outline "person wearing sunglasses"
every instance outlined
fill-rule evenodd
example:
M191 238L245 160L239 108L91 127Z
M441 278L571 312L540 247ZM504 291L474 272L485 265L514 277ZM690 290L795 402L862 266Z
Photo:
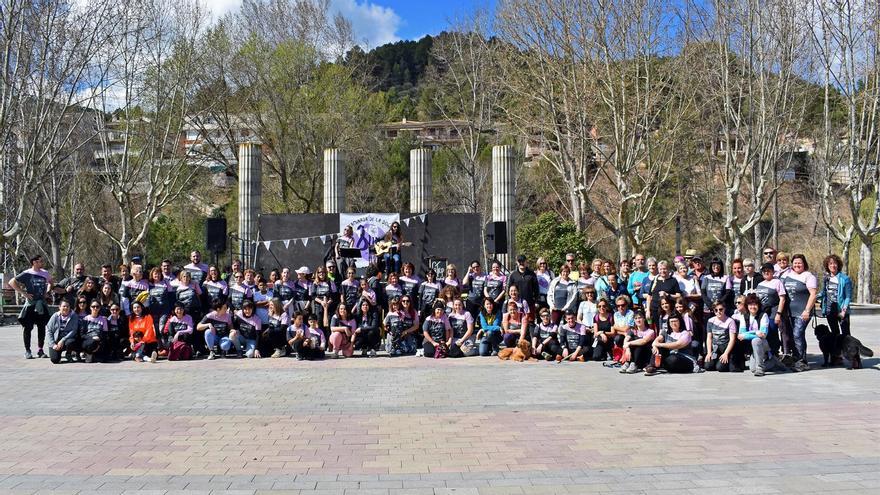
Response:
M482 302L484 298L484 291L486 283L486 276L482 271L479 261L474 260L470 264L467 272L465 276L462 280L462 286L467 291L466 308L476 322L476 320L482 308Z
M538 297L537 304L539 308L549 308L547 300L549 286L551 282L555 277L554 273L550 268L548 263L544 257L539 257L537 260L537 269L534 271L537 278L538 288Z
M647 325L647 321L644 313L641 310L635 313L634 321L635 325L628 333L623 344L623 356L622 361L624 365L620 368L620 373L633 374L637 373L645 368L650 361L653 341L656 334L654 330Z
M401 338L405 343L404 347L407 354L417 353L415 355L422 355L422 337L420 327L421 322L418 311L415 309L415 305L411 296L404 295L400 299L400 316L404 330L401 335Z
M546 308L542 308L539 313L539 320L533 328L532 337L532 346L535 357L542 359L549 362L561 362L562 358L562 348L559 342L558 329L558 325L552 324L550 311Z
M622 354L622 347L626 337L632 330L635 326L635 314L631 308L629 297L625 295L621 295L614 299L615 305L615 311L613 315L613 324L609 332L604 333L594 348L593 359L597 361L606 359L609 356L617 360ZM617 349L617 355L615 355L615 349Z
M102 334L108 331L107 321L105 317L100 315L101 307L97 301L92 301L89 305L90 312L81 320L79 340L84 362L89 363L95 362L96 355L101 348Z
M127 319L123 313L119 304L115 302L109 306L109 316L106 317L107 325L107 332L103 333L101 345L102 349L102 362L121 361L125 357L124 352L128 347L126 344L129 339L128 324ZM109 284L104 286L109 287Z
M744 367L744 350L737 339L738 327L738 322L732 318L727 316L727 306L723 301L715 299L711 304L714 316L707 321L707 334L706 347L708 354L705 364L706 371L730 372L742 372Z

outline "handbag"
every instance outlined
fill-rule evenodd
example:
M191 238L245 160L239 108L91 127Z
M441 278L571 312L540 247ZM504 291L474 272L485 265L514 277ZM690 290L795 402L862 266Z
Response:
M434 358L437 359L446 358L448 354L448 349L445 343L441 343L435 347L435 349Z
M615 344L612 349L612 360L615 362L623 362L624 350L623 348Z

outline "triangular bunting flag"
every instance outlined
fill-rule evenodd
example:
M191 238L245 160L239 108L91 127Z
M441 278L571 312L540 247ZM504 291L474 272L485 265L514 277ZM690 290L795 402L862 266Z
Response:
M420 221L424 222L426 217L426 214L421 214L423 215L419 215L419 217Z
M328 236L324 235L320 236L321 243L326 243L327 239Z
M283 243L285 247L285 249L289 248L290 241L292 241L289 239L287 239L283 241Z
M309 238L302 238L303 245L306 246L307 246Z
M263 244L266 250L269 250L272 241L263 241Z
M403 221L406 226L410 226L409 225L411 218L405 218Z

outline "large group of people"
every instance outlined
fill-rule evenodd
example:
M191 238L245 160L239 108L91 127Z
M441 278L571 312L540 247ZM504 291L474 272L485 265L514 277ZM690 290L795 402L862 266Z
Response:
M526 256L518 256L515 268L507 272L499 261L491 261L487 272L478 260L461 270L450 264L440 276L432 270L419 275L412 263L401 261L399 227L389 238L395 248L389 256L369 266L360 279L353 260L342 258L335 249L322 266L274 269L264 274L235 261L226 270L204 264L198 251L191 252L190 262L175 272L170 259L148 269L137 259L116 268L104 264L99 276L87 276L83 265L77 264L70 276L56 283L44 268L40 255L9 284L26 299L19 317L23 330L25 357L33 358L31 336L36 326L38 336L37 356L55 363L132 360L137 361L295 356L301 360L336 358L410 355L437 358L497 355L501 348L528 342L532 357L554 363L596 361L625 373L750 372L759 377L770 371L807 371L808 329L818 310L834 333L849 335L852 284L836 254L824 258L821 279L811 272L805 255L763 250L763 260L734 259L729 269L717 258L707 263L693 251L670 262L640 255L617 262L600 259L580 261L570 253L555 271L540 257L532 268ZM52 300L57 301L57 312L49 309Z

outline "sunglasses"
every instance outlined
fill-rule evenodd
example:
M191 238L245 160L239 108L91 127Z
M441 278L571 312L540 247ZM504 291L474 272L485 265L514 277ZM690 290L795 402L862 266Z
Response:
M726 309L722 307L719 307L714 309L715 312L722 312Z
M407 299L403 299L405 300L402 300L399 302L404 303L408 303L411 301Z
M768 252L764 252L763 255L768 256L772 255L775 253L772 251L766 251Z
M616 307L620 308L627 307L627 304L617 304Z
M93 309L100 309L100 306L98 305L91 305L90 308Z

